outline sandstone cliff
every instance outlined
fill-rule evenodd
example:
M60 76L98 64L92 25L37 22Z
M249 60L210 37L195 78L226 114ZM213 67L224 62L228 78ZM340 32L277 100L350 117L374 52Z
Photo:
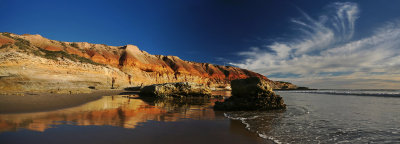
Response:
M117 46L109 46L102 44L93 44L85 42L64 42L47 39L39 35L18 35L10 33L0 33L0 91L5 92L28 91L39 91L70 92L81 91L90 88L104 89L109 88L119 88L136 86L172 82L193 82L205 84L211 87L223 87L228 86L231 80L242 78L254 77L258 77L265 80L274 88L281 88L282 83L272 81L260 74L247 70L230 66L224 66L186 61L174 56L152 55L139 49L135 45Z

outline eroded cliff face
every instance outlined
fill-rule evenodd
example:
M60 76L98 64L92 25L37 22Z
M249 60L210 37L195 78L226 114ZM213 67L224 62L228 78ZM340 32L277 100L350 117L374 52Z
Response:
M101 44L92 44L84 42L62 42L47 39L39 35L19 35L8 33L0 33L0 91L37 91L48 90L56 92L73 92L77 90L84 91L84 88L93 87L101 89L106 88L119 88L171 82L192 82L205 84L211 87L224 87L228 86L231 80L242 78L255 77L259 77L267 81L275 88L280 88L279 82L275 82L270 80L264 76L254 72L239 68L230 66L224 66L186 61L174 56L152 55L144 51L133 45L119 46L109 46Z

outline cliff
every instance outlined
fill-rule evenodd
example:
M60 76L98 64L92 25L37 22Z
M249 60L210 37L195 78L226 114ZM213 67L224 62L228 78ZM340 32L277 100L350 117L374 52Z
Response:
M186 61L174 56L152 55L144 51L133 45L119 46L109 46L102 44L93 44L85 42L64 42L47 39L39 35L18 35L10 33L0 33L0 91L4 92L29 91L43 91L66 92L87 91L89 87L98 89L119 88L171 82L192 82L205 84L211 87L224 87L228 86L231 80L242 78L254 77L258 77L267 81L273 88L280 89L283 83L272 81L260 74L247 70L230 66L224 66Z

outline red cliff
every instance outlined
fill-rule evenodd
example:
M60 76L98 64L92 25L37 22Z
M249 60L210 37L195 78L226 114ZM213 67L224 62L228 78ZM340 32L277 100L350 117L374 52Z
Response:
M224 87L228 85L231 80L242 78L255 77L259 77L270 82L273 86L276 83L262 75L248 70L230 66L224 66L205 63L201 63L186 61L174 56L152 55L144 51L133 45L119 46L109 46L101 44L92 44L84 42L63 42L47 39L39 35L19 35L8 33L1 33L0 38L0 69L0 91L13 91L17 90L24 91L39 91L45 89L58 91L66 89L79 89L91 86L98 88L123 87L137 86L160 83L177 82L183 82L183 81L200 83L208 85L212 87Z

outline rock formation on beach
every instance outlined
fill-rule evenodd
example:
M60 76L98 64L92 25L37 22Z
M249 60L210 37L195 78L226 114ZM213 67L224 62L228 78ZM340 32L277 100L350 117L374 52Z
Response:
M280 89L281 83L272 81L260 74L248 70L230 66L223 66L205 63L201 63L186 61L174 56L152 55L139 49L135 45L117 46L110 46L102 44L93 44L85 42L64 42L47 39L39 35L18 35L10 33L0 33L0 92L7 92L40 91L61 92L82 91L89 91L89 88L101 89L118 88L149 85L153 84L177 82L192 82L206 85L212 88L222 88L229 86L230 80L252 77L258 77L266 81L274 88Z
M190 83L186 82L180 82L176 83L172 83L158 84L146 86L141 89L139 95L145 97L155 97L159 98L174 97L210 97L211 95L211 89L201 84Z
M214 108L216 110L226 110L230 111L245 110L265 110L282 109L287 108L281 96L275 94L273 90L266 81L257 77L250 77L252 78L234 80L231 82L232 92L232 96L227 99L223 102L216 102Z

